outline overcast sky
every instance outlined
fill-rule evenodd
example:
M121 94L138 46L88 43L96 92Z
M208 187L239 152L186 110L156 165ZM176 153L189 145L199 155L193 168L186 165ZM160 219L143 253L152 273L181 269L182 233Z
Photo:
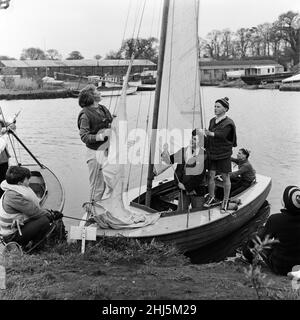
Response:
M132 37L134 27L138 22L137 16L141 16L144 0L11 0L10 7L6 10L0 10L0 28L1 32L0 55L8 55L19 59L22 48L38 47L44 50L52 48L57 49L65 58L72 50L79 50L85 58L93 58L96 53L103 56L111 50L117 50L120 46L122 39ZM204 38L210 30L216 29L220 30L228 28L234 31L241 27L251 27L262 23L275 21L279 15L290 10L300 13L300 0L200 0L199 35ZM146 4L140 32L140 36L145 37L152 35L157 37L160 23L160 13L162 0L146 0ZM129 17L126 30L126 18L129 11Z

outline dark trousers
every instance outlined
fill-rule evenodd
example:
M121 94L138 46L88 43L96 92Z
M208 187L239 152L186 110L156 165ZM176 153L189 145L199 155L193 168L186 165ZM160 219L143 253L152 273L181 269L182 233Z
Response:
M50 229L50 224L49 220L47 216L42 216L38 218L27 222L22 226L21 227L21 231L22 235L20 235L18 231L16 232L12 235L5 237L4 238L5 242L9 242L14 241L21 245L22 246L26 246L32 240L34 244L35 243L39 242L47 233Z
M242 179L238 177L239 178L231 178L231 192L230 196L234 196L240 193L248 188L251 184L251 182L247 182L242 180Z
M1 163L0 166L0 183L6 179L6 173L8 169L8 162L4 162L6 163ZM0 188L0 198L3 195L4 191Z
M204 203L204 196L192 195L188 195L187 196L186 191L180 191L180 193L178 205L178 211L188 211L189 206L191 203L192 208L202 208L202 207Z

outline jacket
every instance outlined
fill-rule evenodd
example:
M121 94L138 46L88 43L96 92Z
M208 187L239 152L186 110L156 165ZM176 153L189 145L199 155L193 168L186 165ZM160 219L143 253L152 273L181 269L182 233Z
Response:
M111 123L113 119L108 109L104 105L99 105L98 109L90 106L91 107L83 107L78 116L77 123L79 131L80 129L80 134L81 140L85 143L87 147L91 149L96 150L103 144L107 141L107 137L105 137L104 141L96 141L96 135L98 131L102 129L109 128Z
M227 117L216 124L216 118L211 118L209 126L209 131L214 132L214 137L209 136L207 140L207 144L209 155L210 160L220 160L229 158L232 154L232 148L237 146L236 128L233 120Z

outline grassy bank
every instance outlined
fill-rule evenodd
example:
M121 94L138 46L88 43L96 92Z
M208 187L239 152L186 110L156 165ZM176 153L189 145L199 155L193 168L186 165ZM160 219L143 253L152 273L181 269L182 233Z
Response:
M192 265L186 257L181 254L173 247L154 242L147 244L125 239L104 239L101 243L89 243L85 255L80 255L80 244L60 244L46 251L33 255L7 255L5 261L7 276L7 290L0 290L0 299L134 299L172 299L176 300L185 299L258 299L257 290L253 287L254 283L245 272L250 267L241 262L231 261L201 265ZM261 281L259 289L259 298L268 299L298 298L297 292L292 291L290 280L286 277L276 276L266 271L266 277Z

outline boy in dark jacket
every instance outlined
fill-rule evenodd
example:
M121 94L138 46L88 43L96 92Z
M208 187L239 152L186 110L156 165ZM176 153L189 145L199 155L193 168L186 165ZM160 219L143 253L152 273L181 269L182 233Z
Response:
M229 198L231 186L229 174L231 171L231 162L232 148L237 146L236 128L233 120L227 117L226 113L229 109L229 100L227 97L220 99L215 101L214 111L216 116L210 120L209 129L204 131L207 138L207 149L209 160L209 180L208 184L209 192L209 196L204 206L208 208L219 203L215 198L215 180L216 172L220 172L223 180L224 194L224 198L221 207L221 212L224 213L228 210Z
M205 177L207 165L205 150L203 146L204 144L203 135L198 132L195 128L192 132L191 142L189 146L182 148L175 153L171 155L163 151L162 158L166 163L177 164L174 176L174 179L180 191L180 196L178 206L178 211L187 211L191 203L192 208L201 208L204 202L204 196L206 192L205 182Z
M283 195L283 201L284 207L280 213L272 214L268 219L264 227L258 232L258 236L263 240L268 234L270 238L276 239L280 242L273 244L271 250L265 250L264 254L266 257L265 261L272 271L277 274L283 275L287 275L288 272L292 271L293 266L300 265L300 188L296 186L289 186L285 188ZM244 257L251 262L253 258L251 250L255 245L251 239L244 248L243 253Z

